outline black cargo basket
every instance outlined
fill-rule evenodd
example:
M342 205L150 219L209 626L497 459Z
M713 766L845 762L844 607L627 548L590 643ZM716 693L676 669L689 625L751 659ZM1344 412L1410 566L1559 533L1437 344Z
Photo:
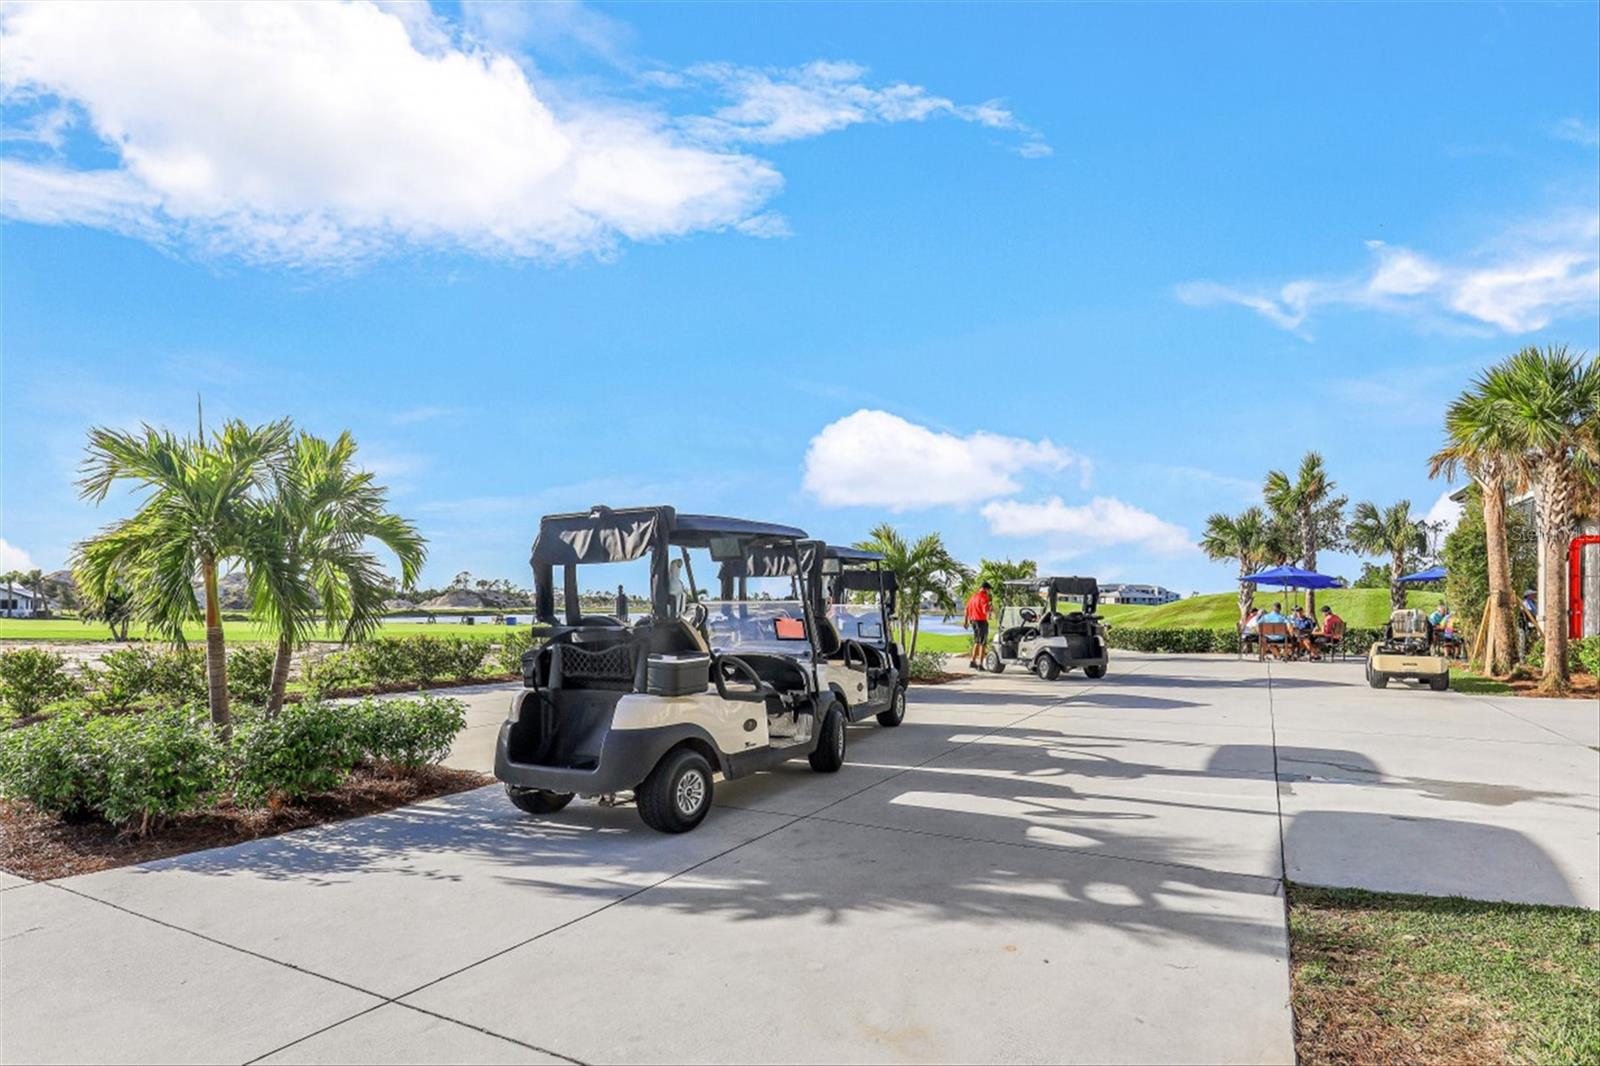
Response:
M634 650L631 644L621 643L598 649L590 649L574 644L559 644L552 647L550 688L558 688L570 682L604 684L608 687L618 685L632 686L634 681Z

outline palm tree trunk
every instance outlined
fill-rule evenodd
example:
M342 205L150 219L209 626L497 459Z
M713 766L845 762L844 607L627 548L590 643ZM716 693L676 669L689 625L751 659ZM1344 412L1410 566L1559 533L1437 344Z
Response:
M1488 612L1486 620L1487 636L1481 665L1491 675L1499 676L1509 673L1517 658L1517 610L1512 588L1503 481L1498 478L1484 481L1482 499L1487 554Z
M1317 561L1315 543L1312 530L1312 519L1309 513L1305 516L1306 528L1306 535L1304 543L1304 565L1307 570L1315 571ZM1308 613L1315 619L1316 607L1316 598L1315 589L1307 589L1307 595Z
M910 645L910 650L908 653L908 657L915 655L916 647L918 640L920 628L920 609L913 622Z
M1251 582L1240 580L1239 585L1238 601L1240 621L1242 621L1253 607L1255 590L1256 586Z
M1404 575L1405 560L1402 553L1397 552L1391 556L1391 576L1390 585L1391 611L1402 610L1406 605L1406 593L1404 585L1398 579Z
M206 656L209 710L212 720L225 740L231 735L231 718L226 680L226 659L224 637L220 613L216 560L206 557L202 562L204 584Z
M1541 626L1544 640L1544 668L1538 691L1553 694L1563 694L1571 685L1567 658L1569 614L1566 578L1567 557L1572 525L1573 504L1571 480L1560 463L1546 461L1539 470L1535 488L1535 506L1542 562L1539 601L1542 612Z
M287 681L290 669L292 656L292 647L286 639L279 639L273 664L268 702L266 712L270 716L276 714L281 708L284 702Z

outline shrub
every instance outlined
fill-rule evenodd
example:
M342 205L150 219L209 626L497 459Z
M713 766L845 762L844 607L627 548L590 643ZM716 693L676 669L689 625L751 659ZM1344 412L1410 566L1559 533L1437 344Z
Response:
M908 678L913 681L933 680L948 672L946 668L945 657L942 653L930 651L920 651L911 656L907 666Z
M479 674L490 647L490 640L481 638L455 637L449 639L445 652L446 667L445 674L454 679L464 681L470 680Z
M314 699L320 699L332 692L357 686L366 680L359 657L351 650L330 652L306 663L304 673L308 694Z
M531 627L526 628L508 627L493 657L493 663L498 673L521 675L523 655L538 643L539 638Z
M203 650L177 645L155 655L151 669L149 694L169 703L184 704L205 702L208 696L206 663Z
M210 804L223 779L224 750L208 722L183 707L123 716L99 716L86 723L104 772L103 789L92 803L98 814L114 824L136 826L141 835L154 823Z
M449 752L455 737L465 725L466 716L465 705L460 701L446 697L423 695L415 699L366 699L352 708L361 750L370 758L412 770L441 761Z
M223 751L208 723L184 710L175 709L135 715L108 716L66 712L28 728L8 731L0 740L0 791L10 798L22 799L47 812L65 816L95 815L118 825L136 825L142 833L151 823L202 807L211 800L222 779Z
M312 701L287 704L276 715L255 714L243 719L236 732L232 752L235 764L235 796L244 805L261 805L279 798L297 799L337 787L362 755L357 718L350 706Z
M1239 634L1232 628L1215 629L1198 627L1150 628L1112 625L1107 638L1109 648L1151 653L1184 654L1219 653L1236 654L1240 651ZM1382 636L1382 630L1360 627L1347 627L1343 641L1344 650L1350 654L1364 654L1373 642Z
M1600 675L1600 636L1592 636L1573 642L1573 653L1577 661L1574 669L1593 675Z
M88 726L89 716L81 711L56 715L30 727L7 730L0 734L0 793L11 799L23 800L48 813L69 817L94 813L96 799L104 790L105 766Z
M247 645L234 649L228 656L227 680L230 696L243 702L260 706L265 705L269 698L273 665L276 657L276 647L271 645Z
M128 707L152 692L155 667L155 653L148 648L136 647L111 651L101 656L99 669L87 672L88 686L87 697L92 705L98 708L117 708Z
M68 672L65 658L57 653L35 648L23 648L0 653L0 708L12 716L20 717L36 713L48 704L72 696L80 691L77 680Z

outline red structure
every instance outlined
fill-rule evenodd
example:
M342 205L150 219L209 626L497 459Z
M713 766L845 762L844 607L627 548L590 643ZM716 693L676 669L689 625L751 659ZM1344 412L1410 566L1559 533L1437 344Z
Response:
M1582 639L1585 617L1585 605L1583 593L1583 573L1582 558L1584 548L1590 545L1600 544L1600 535L1582 535L1574 538L1569 546L1568 567L1569 593L1569 636L1574 639Z

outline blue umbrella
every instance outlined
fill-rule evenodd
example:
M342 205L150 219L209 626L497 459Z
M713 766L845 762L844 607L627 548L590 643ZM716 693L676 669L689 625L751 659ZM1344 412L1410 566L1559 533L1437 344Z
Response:
M1418 572L1397 578L1397 583L1426 583L1444 580L1446 576L1446 569L1442 566L1437 566Z
M1238 579L1260 585L1314 589L1324 589L1344 587L1342 579L1291 566L1284 565Z

